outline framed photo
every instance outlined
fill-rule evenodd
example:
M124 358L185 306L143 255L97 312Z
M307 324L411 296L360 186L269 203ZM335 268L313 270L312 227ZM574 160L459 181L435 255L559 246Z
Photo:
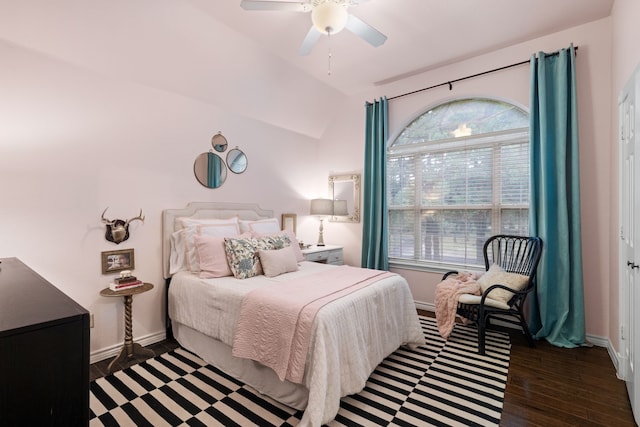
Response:
M281 226L282 230L287 230L292 231L295 235L296 231L297 215L295 214L282 214L281 221Z
M110 251L105 251L101 253L102 257L102 274L107 274L124 270L133 270L135 266L134 255L134 248L129 249Z

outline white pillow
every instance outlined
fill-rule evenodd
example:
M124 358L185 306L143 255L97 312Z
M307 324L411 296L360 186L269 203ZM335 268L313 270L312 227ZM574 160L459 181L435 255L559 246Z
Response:
M196 234L202 236L229 237L231 237L239 235L239 227L235 224L201 224L196 226L195 225ZM189 227L187 230L195 228L193 227Z
M180 271L188 270L188 267L186 259L186 253L184 239L184 233L182 229L173 233L170 237L170 260L169 258L170 268L169 273L172 275Z
M506 272L503 268L496 264L493 264L488 271L481 276L478 280L478 284L479 284L483 293L491 286L495 284L501 284L517 291L524 289L528 283L529 277L522 274ZM488 297L506 304L512 298L514 294L504 289L499 288L491 291Z
M481 301L481 296L477 295L467 294L462 294L459 298L458 302L462 304L479 305ZM485 306L497 308L507 310L510 308L509 305L501 301L496 300L489 298L485 298Z
M239 221L237 216L229 218L225 219L205 218L180 217L176 218L175 222L176 230L184 229L192 226L203 225L224 225L233 224L237 225L239 230Z
M281 231L279 223L276 218L269 218L269 219L249 221L249 220L239 220L240 227L240 231L243 233L248 231L253 232L264 234L269 233L273 233Z
M270 277L274 277L284 273L296 271L298 270L298 266L296 256L292 246L288 246L281 249L265 250L259 249L258 253L261 265L265 276Z

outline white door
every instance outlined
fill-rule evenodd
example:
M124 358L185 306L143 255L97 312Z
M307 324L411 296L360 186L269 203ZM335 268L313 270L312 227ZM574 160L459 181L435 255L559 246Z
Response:
M640 224L635 224L636 215L640 213L640 195L637 194L640 189L640 164L634 157L640 142L640 138L636 137L636 127L640 129L634 101L640 97L636 96L636 91L640 90L640 73L636 71L621 93L618 100L618 115L619 119L618 130L619 154L619 213L620 235L619 257L620 323L620 348L618 372L619 377L625 380L636 423L640 423L640 342L640 328L638 322L640 318L633 307L640 307L640 291L636 288L640 281Z

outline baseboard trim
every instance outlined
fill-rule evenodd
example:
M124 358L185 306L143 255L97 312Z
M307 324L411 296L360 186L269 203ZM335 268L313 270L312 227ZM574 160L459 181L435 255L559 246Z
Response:
M607 350L617 370L618 363L618 359L617 354L611 343L609 339L593 335L587 335L586 337L587 341L598 347L605 347ZM418 301L414 301L416 308L428 311L435 312L435 304L429 303ZM495 324L519 330L519 328L515 325L497 320Z
M433 312L435 313L435 305L430 303L426 303L418 301L414 301L417 309Z
M90 364L92 364L118 355L122 348L124 344L120 344L112 346L99 350L90 353ZM159 332L134 339L135 342L143 346L154 344L162 341L166 339L166 331Z

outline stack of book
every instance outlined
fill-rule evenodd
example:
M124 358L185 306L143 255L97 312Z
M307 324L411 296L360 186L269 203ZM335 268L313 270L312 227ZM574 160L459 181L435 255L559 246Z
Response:
M134 276L127 276L125 277L115 278L113 283L110 283L109 288L113 291L117 291L121 290L134 288L143 285L143 282L139 280Z

